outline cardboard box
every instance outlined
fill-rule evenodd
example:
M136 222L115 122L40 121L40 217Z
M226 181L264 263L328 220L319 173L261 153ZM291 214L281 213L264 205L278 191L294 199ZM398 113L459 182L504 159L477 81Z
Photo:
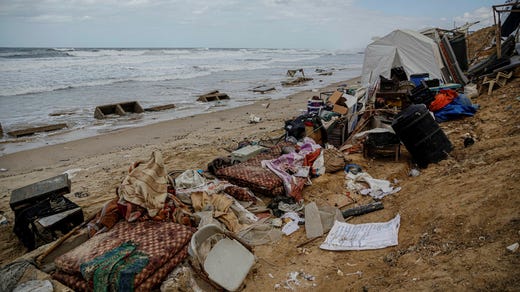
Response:
M342 115L346 115L348 113L348 109L347 107L336 104L333 107L332 111L338 113Z
M333 105L333 107L332 111L338 113L342 115L344 115L348 113L348 108L345 103L346 101L347 100L343 97L343 93L339 91L336 91L329 97L328 102Z

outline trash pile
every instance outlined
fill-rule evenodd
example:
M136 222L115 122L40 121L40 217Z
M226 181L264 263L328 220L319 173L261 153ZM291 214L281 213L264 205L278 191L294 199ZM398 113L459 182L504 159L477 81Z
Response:
M52 214L34 210L30 205L48 203L70 191L70 182L65 175L51 185L40 182L12 192L11 203L17 214L15 232L29 249L37 247L34 238L47 227L34 225L49 215L61 214L60 225L63 237L37 258L36 265L51 272L53 278L78 291L105 290L151 290L160 287L165 290L239 290L257 262L254 246L272 244L304 228L307 241L297 245L305 253L304 245L320 239L319 249L333 251L350 251L385 248L398 245L398 235L401 221L399 213L372 223L358 224L346 223L350 218L383 209L385 197L400 193L399 181L375 178L348 157L358 152L365 158L401 161L402 144L410 155L412 164L409 176L421 175L419 169L447 158L454 147L438 123L474 116L479 108L471 99L479 95L478 85L489 85L488 94L492 93L493 87L517 76L518 47L509 34L502 43L501 51L485 60L487 65L471 64L466 55L465 42L466 34L457 30L434 29L423 32L397 30L369 45L366 50L361 83L354 86L339 86L336 90L321 92L307 101L307 110L283 122L283 136L268 142L241 143L229 153L209 161L205 169L189 169L180 173L167 171L160 151L153 151L148 159L131 163L125 178L119 183L113 199L105 203L100 211L83 223L77 221L77 208L55 210ZM353 201L344 205L326 205L305 199L304 191L316 178L339 172L343 173L345 198ZM316 277L302 270L287 273L287 277L272 288L289 289L316 287ZM470 147L475 141L469 133L463 143ZM363 203L352 199L353 194L364 198ZM258 123L262 119L252 116L250 123ZM291 77L304 70L290 70ZM223 99L219 92L213 92L216 98ZM65 244L69 247L64 251L58 247ZM361 270L347 275L362 275ZM261 87L258 91L272 90ZM345 208L353 202L356 206Z

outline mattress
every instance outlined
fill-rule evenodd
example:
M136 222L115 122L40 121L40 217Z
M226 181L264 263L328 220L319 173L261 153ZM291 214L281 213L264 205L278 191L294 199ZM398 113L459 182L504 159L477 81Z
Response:
M106 232L95 236L76 248L55 259L56 271L52 276L77 291L92 291L92 283L85 280L81 273L80 266L120 246L127 241L138 245L136 250L148 256L148 264L135 275L133 285L136 290L150 290L162 282L170 271L187 256L187 247L193 233L191 228L175 223L154 221L132 222L120 221L113 228Z
M251 159L216 171L216 176L238 186L248 188L255 193L272 197L285 195L285 191L282 180L278 176L268 169L261 166L261 161L274 159L278 157L282 154L282 148L285 146L293 146L293 144L288 142L284 142L272 147L266 152L259 154Z

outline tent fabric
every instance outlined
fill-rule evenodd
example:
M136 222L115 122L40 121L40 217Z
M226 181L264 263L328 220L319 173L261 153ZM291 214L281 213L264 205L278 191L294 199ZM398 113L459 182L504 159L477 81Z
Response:
M436 78L443 80L441 71L443 65L439 49L435 41L425 36L418 32L409 30L395 30L389 34L369 44L366 49L362 73L362 84L372 87L379 78L380 75L386 78L391 78L391 70L393 67L402 66L408 76L421 73L429 73L430 78Z

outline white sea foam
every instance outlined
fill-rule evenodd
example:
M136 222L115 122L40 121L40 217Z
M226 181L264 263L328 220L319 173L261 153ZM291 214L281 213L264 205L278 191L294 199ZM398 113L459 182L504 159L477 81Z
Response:
M166 48L120 49L116 48L84 49L79 48L23 49L0 48L0 116L4 132L37 124L67 123L69 127L67 134L49 136L43 134L23 139L25 145L37 145L97 134L108 129L140 125L200 113L208 108L213 111L240 105L258 98L279 98L298 91L320 87L327 83L340 81L359 75L362 64L362 55L339 51L288 49L252 49ZM93 118L94 108L99 105L134 100L140 102L143 107L174 103L178 108L166 112L148 113L138 120L121 118L114 121L100 121ZM219 90L230 95L232 100L223 107L196 104L197 95L213 90ZM299 87L280 87L280 81L285 80L285 71L304 67L306 76L315 77L314 81ZM253 94L249 89L262 84L274 86L278 89L266 95ZM314 76L315 68L336 68L332 76ZM29 146L20 147L4 142L4 150L0 150L0 154L21 150ZM0 141L15 142L20 140L5 136ZM68 114L55 115L60 112Z

